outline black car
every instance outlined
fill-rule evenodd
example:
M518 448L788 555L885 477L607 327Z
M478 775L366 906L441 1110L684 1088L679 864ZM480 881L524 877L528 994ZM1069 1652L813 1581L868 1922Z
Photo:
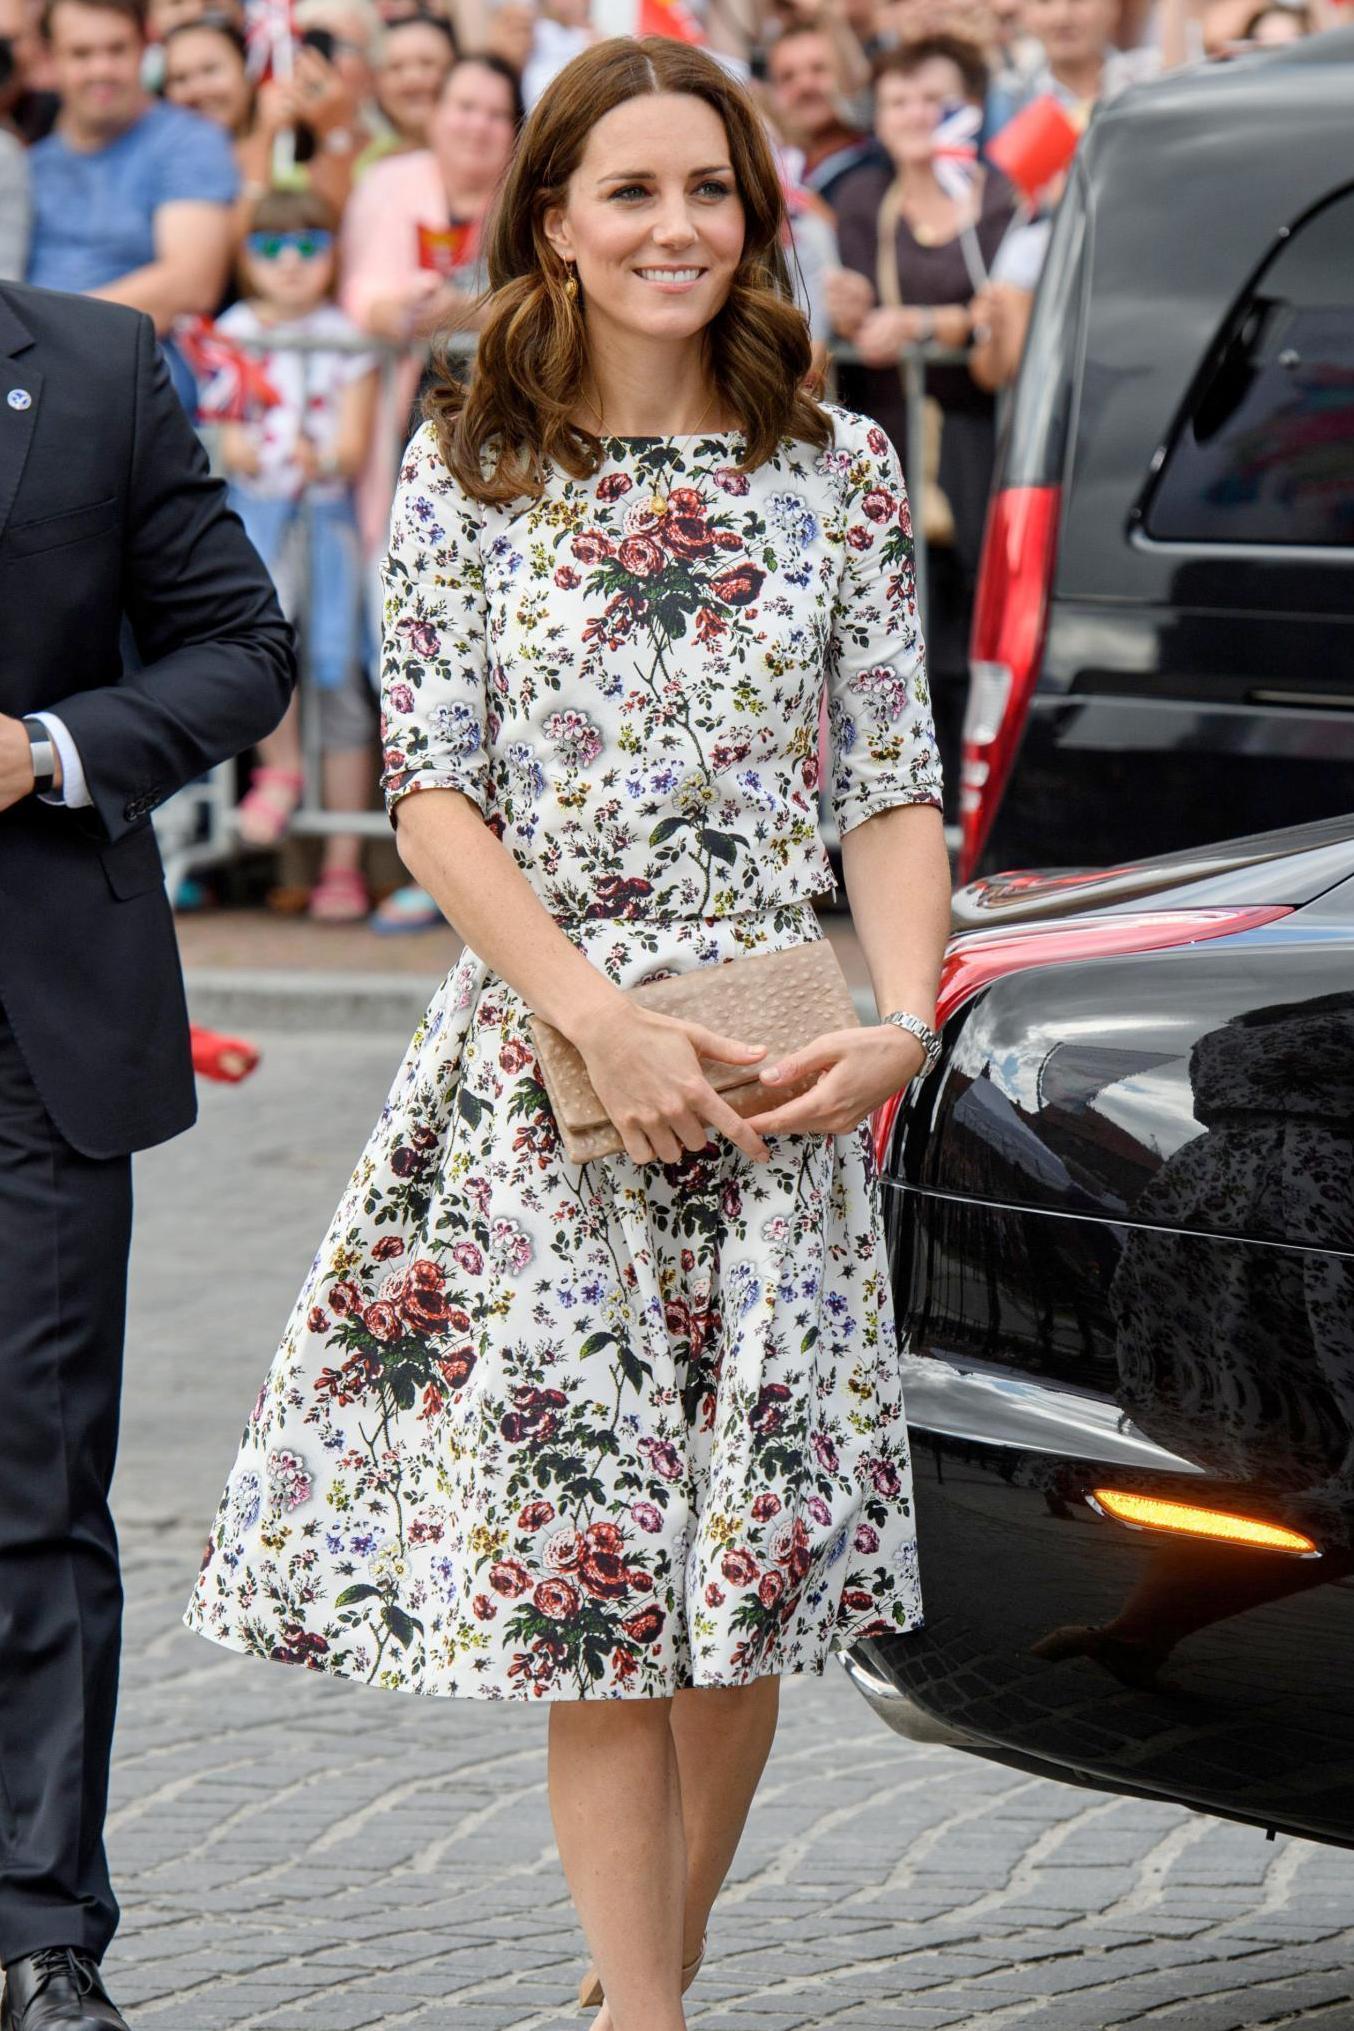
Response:
M1354 816L1090 875L1000 877L962 892L945 971L942 1061L876 1117L876 1141L913 1450L925 1627L910 1635L860 1641L843 1659L853 1682L891 1725L1042 1774L1157 1797L1323 1840L1354 1844Z
M961 880L1000 867L1118 861L1346 811L1354 801L1354 153L1354 31L1342 30L1305 42L1175 74L1110 102L1090 124L1060 208L999 455L975 614L961 775Z

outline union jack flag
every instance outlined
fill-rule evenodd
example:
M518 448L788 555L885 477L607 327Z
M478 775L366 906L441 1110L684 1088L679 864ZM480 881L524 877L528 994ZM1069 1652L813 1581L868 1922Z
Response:
M173 336L199 384L198 419L205 422L242 422L252 420L262 411L278 405L283 398L268 377L261 362L220 332L213 322L199 315L176 320Z
M971 191L978 172L978 140L983 118L982 109L970 104L954 104L943 110L932 139L933 169L937 181L952 200L961 201Z

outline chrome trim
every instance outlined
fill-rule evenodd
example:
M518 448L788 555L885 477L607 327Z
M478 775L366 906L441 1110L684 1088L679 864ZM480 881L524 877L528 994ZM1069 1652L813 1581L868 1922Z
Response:
M893 1683L870 1669L857 1650L837 1652L849 1681L874 1712L896 1732L911 1741L963 1749L971 1748L978 1739L936 1718Z
M1111 1400L1019 1376L1007 1370L965 1366L950 1360L904 1352L901 1357L901 1376L909 1428L913 1430L1033 1452L1187 1475L1203 1475L1206 1469L1158 1445L1135 1426Z

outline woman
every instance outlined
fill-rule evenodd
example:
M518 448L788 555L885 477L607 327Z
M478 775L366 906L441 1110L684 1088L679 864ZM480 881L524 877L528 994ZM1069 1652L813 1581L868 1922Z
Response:
M426 339L449 324L473 326L484 277L481 243L483 221L511 153L522 111L517 79L498 58L469 55L453 63L432 116L427 148L373 164L355 192L344 219L344 304L350 315L372 334L401 342Z
M453 32L445 19L425 13L406 13L386 20L379 63L376 68L374 94L376 108L387 124L388 132L369 146L356 167L359 177L378 160L393 154L428 148L431 121L457 52Z
M938 549L928 624L938 684L937 699L942 755L955 752L967 676L967 636L995 449L995 401L963 364L928 368L925 387L939 408L938 500L923 492L923 452L907 445L906 404L896 361L903 347L928 340L953 348L969 346L974 332L974 302L1015 212L1015 193L998 171L976 168L971 190L956 198L935 173L935 132L946 109L965 104L982 107L987 88L987 67L978 48L950 36L934 36L890 52L877 66L876 127L892 166L865 165L841 183L835 201L841 269L829 284L829 307L837 333L855 345L866 366L845 371L841 385L884 427L905 461L919 513L926 511L928 533L938 546L950 546L954 569L946 572Z
M847 883L880 1009L930 1020L950 907L900 468L882 431L801 391L811 349L783 259L781 183L752 100L708 53L667 38L609 38L570 61L533 110L488 234L491 300L470 388L442 379L402 465L385 574L385 782L402 855L468 942L428 1013L308 1278L224 1497L187 1620L228 1647L424 1694L549 1701L549 1799L564 1868L604 1991L604 2031L681 2031L681 1999L774 1734L780 1672L821 1672L831 1645L915 1626L919 1613L906 1435L866 1115L923 1060L916 1037L892 1023L833 1031L771 1068L757 1042L644 1011L621 991L647 977L820 938L810 897L832 880L816 823L815 730L822 685L833 698L833 790ZM529 1041L532 1010L575 1041L625 1150L578 1167L564 1158ZM758 1066L770 1104L743 1120L712 1090L700 1057ZM808 1064L822 1075L802 1098L777 1103L775 1091Z
M212 121L232 136L242 184L237 210L238 234L242 241L255 203L274 183L275 150L279 134L294 127L304 134L306 160L289 180L312 190L339 213L351 187L354 104L335 67L312 47L297 50L295 76L291 81L271 80L256 89L249 76L245 40L240 30L224 16L212 13L170 30L163 47L163 90L165 98Z
M511 153L523 112L517 75L497 56L481 55L458 59L450 70L432 120L427 149L378 161L360 181L344 217L342 305L355 322L376 336L415 348L440 329L477 327L486 272L482 252L482 225ZM420 385L420 361L413 350L392 377L386 413L375 436L359 489L359 517L367 550L375 558L385 534L396 457L416 419L410 409ZM434 900L415 884L405 884L385 899L371 918L372 929L390 934L422 931L443 922Z

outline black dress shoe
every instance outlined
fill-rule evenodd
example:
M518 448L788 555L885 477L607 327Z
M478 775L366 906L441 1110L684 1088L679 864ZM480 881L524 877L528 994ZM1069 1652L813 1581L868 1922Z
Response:
M93 2031L96 2026L105 2031L128 2031L128 2026L105 1991L95 1958L84 1950L69 1947L45 1948L6 1965L4 1998L0 2010L0 2031Z

